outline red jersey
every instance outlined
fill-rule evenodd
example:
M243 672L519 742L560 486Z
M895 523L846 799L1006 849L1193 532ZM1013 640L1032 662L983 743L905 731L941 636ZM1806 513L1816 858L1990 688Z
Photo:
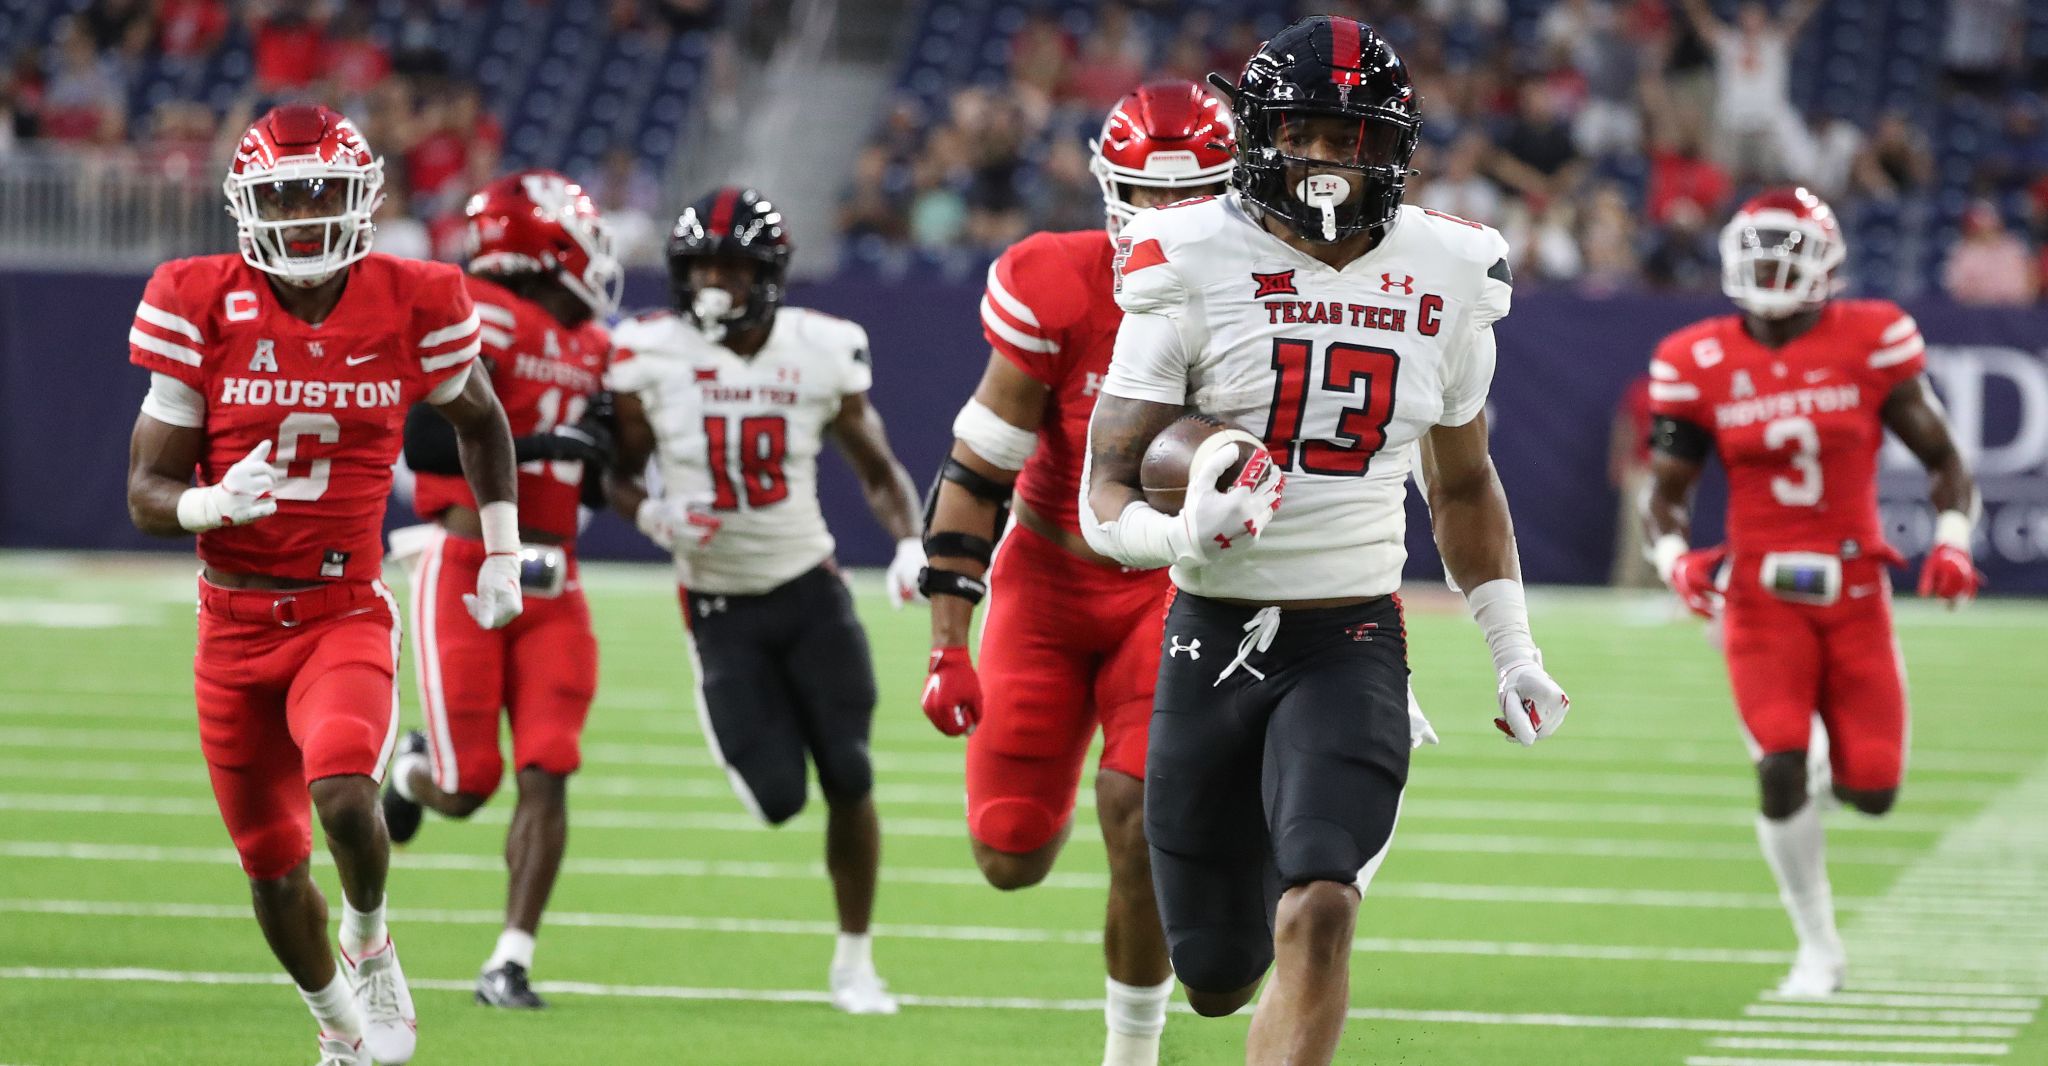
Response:
M488 280L469 275L465 280L481 322L481 354L515 437L549 433L558 425L575 423L583 418L591 394L598 390L609 359L609 332L595 320L567 328L541 307ZM569 543L576 535L583 463L570 460L536 460L519 466L518 503L520 527L540 531ZM452 506L476 507L467 479L459 475L418 474L414 506L422 517L433 519Z
M310 581L375 579L382 563L381 524L408 407L464 372L478 352L478 318L456 267L373 254L348 268L349 283L329 317L317 326L280 307L266 276L233 254L170 261L157 268L147 285L129 334L131 363L182 382L203 397L205 445L199 464L200 483L211 484L266 439L276 442L270 460L282 473L277 513L256 522L199 533L199 558L219 569Z
M1877 505L1877 461L1885 431L1880 410L1894 387L1925 370L1924 342L1913 319L1889 301L1831 301L1813 328L1781 349L1768 348L1747 335L1739 315L1712 318L1674 333L1660 345L1650 367L1652 412L1698 425L1712 435L1729 480L1728 542L1738 553L1803 550L1855 555L1886 552Z
M984 332L993 349L1050 391L1037 447L1016 479L1016 492L1033 511L1079 536L1078 499L1090 417L1111 358L1115 338L1123 313L1113 298L1112 243L1103 230L1033 234L1008 249L990 268L986 293L980 308Z

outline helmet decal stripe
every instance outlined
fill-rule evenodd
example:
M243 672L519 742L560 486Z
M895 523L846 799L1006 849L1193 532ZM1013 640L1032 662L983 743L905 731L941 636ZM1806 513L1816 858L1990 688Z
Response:
M1332 39L1332 65L1331 78L1334 83L1346 85L1362 85L1361 60L1361 26L1357 21L1343 17L1330 17L1328 21Z
M737 188L728 188L721 191L708 226L709 235L722 237L732 232L732 218L742 191Z

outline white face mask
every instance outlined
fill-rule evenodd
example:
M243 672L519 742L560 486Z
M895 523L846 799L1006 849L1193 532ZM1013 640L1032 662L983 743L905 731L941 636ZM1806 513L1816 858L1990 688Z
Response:
M706 287L698 291L693 298L692 312L706 336L714 342L721 341L726 333L725 321L734 305L731 295L722 288Z
M1310 174L1296 185L1295 194L1303 202L1320 210L1325 241L1337 240L1336 207L1344 202L1353 190L1350 183L1344 176L1333 174Z

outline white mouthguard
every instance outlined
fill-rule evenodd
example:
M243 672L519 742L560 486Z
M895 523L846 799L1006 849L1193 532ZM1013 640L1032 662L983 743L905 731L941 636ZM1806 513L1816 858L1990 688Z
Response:
M1311 174L1298 183L1295 192L1298 198L1321 212L1324 236L1325 241L1337 240L1336 207L1351 193L1351 185L1345 177L1333 174Z
M715 342L722 339L726 331L724 321L732 307L732 296L724 290L713 286L698 290L693 300L692 312L702 330L710 340Z

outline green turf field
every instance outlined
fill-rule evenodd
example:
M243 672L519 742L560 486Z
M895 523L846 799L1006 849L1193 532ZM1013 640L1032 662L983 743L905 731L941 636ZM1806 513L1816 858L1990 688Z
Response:
M1532 596L1537 635L1575 707L1562 734L1531 751L1495 735L1484 644L1452 601L1410 603L1417 690L1445 743L1419 753L1396 844L1362 910L1343 1062L1454 1065L2048 1063L2048 1025L2034 1020L2048 981L2048 944L2035 915L2048 893L2047 605L1992 601L1959 615L1903 603L1900 618L1916 713L1911 779L1898 813L1883 823L1830 814L1834 881L1852 954L1854 993L1822 1007L1769 1000L1792 943L1750 829L1750 785L1718 660L1694 623L1673 621L1661 600L1544 591ZM832 921L815 813L778 832L751 825L698 738L672 588L658 568L589 569L604 676L572 797L570 858L541 937L535 975L553 1010L513 1017L471 1006L468 989L499 925L504 795L469 825L431 820L393 865L392 916L421 1011L421 1064L1075 1064L1099 1062L1102 847L1084 825L1048 885L1006 896L979 884L964 842L958 744L934 733L915 706L926 646L922 611L891 614L873 584L862 585L884 695L874 738L886 842L876 961L907 1003L901 1016L845 1018L822 1003ZM0 1065L310 1063L314 1027L264 948L204 780L190 707L191 569L189 559L7 555L0 593ZM1164 1061L1178 1065L1240 1062L1245 1022L1173 1016ZM419 720L408 677L406 721Z

